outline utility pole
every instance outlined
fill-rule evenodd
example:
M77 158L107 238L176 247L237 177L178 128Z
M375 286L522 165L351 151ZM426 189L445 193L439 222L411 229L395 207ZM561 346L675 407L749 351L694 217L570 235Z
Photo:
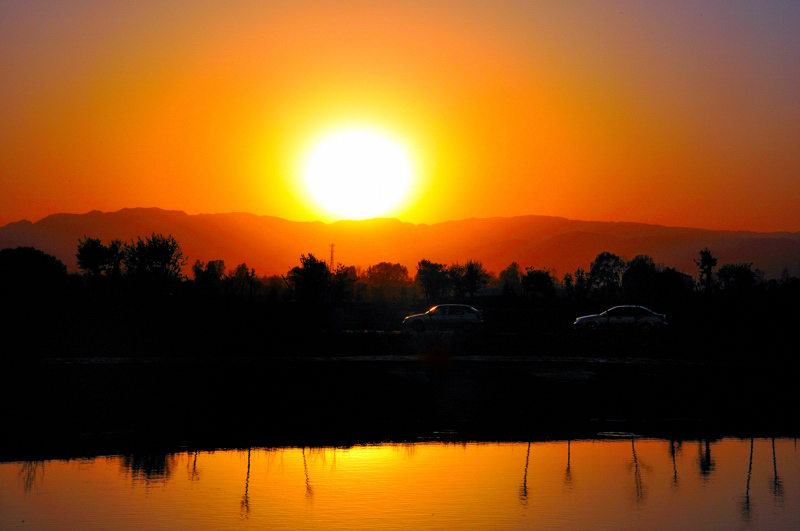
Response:
M333 272L334 268L334 248L335 246L332 242L330 245L330 271Z

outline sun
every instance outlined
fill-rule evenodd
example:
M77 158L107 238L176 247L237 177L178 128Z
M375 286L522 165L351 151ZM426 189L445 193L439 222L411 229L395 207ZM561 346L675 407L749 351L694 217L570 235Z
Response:
M325 135L313 145L304 158L302 173L306 190L315 203L329 213L341 219L366 219L388 214L405 200L410 190L413 176L412 159L402 143L382 131L368 128L347 128L336 130Z

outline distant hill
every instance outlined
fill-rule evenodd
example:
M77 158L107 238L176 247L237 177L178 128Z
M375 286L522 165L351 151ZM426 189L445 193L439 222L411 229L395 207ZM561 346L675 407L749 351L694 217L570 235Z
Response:
M170 234L177 239L189 261L223 259L229 268L244 262L261 274L284 273L299 263L299 255L311 253L324 260L329 260L329 244L335 244L335 262L365 267L382 261L397 262L407 266L413 277L417 262L423 258L448 264L472 259L481 261L488 270L498 272L514 260L523 267L554 268L559 276L580 267L587 270L598 252L609 251L629 259L638 254L648 254L658 263L676 268L694 276L697 269L693 261L703 247L709 247L720 260L718 264L752 262L770 278L780 276L785 267L793 275L800 275L800 233L764 233L669 227L637 223L591 222L544 216L527 216L450 221L431 225L407 223L394 219L334 222L295 222L275 217L238 213L189 215L180 211L168 211L156 208L133 208L107 213L95 211L84 214L54 214L34 223L22 220L0 228L0 247L32 246L54 255L74 271L77 267L75 255L78 239L87 236L101 239L105 243L113 239L129 240L155 233Z

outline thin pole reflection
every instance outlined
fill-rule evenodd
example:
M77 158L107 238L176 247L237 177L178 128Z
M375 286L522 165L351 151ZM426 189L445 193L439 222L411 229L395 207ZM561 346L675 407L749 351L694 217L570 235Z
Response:
M563 483L565 488L571 489L572 485L571 464L571 446L570 448L571 441L567 439L567 460Z
M527 487L527 477L529 464L530 450L531 443L528 442L524 472L522 484L519 490L519 499L523 505L527 505L528 492Z
M302 453L304 469L305 476L306 490L306 497L310 500L313 496L313 490L310 482L307 464L306 454L305 451L305 447L302 447Z
M772 446L773 472L773 476L770 485L770 490L772 491L775 502L779 503L783 501L784 489L783 483L778 473L775 446L775 440L774 436L771 440Z
M199 479L199 473L197 469L197 455L198 453L196 449L193 453L193 458L190 466L187 460L187 468L189 475L189 481L193 482Z
M248 447L247 454L247 460L246 477L244 494L240 504L241 513L245 518L249 518L250 511L249 498L249 482L251 462L251 449L252 448Z
M635 437L631 437L632 459L632 464L634 479L634 487L636 502L639 503L643 502L646 496L639 463L635 448Z
M672 483L673 487L677 489L679 484L678 473L676 463L676 456L681 450L681 446L682 442L671 440L669 442L669 451L670 453L673 471Z
M741 515L744 521L749 521L752 514L752 508L750 500L750 485L752 473L753 457L754 441L751 437L750 446L749 463L746 484L746 491L741 506Z

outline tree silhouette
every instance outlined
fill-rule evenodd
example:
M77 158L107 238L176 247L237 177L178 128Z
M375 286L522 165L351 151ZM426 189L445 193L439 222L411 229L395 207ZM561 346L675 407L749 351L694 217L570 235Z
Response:
M107 259L107 249L102 243L100 239L89 238L84 235L84 240L79 239L76 257L78 264L78 268L91 278L99 278L102 272Z
M717 273L717 277L719 280L720 288L724 291L729 291L748 292L753 290L760 282L764 275L758 269L752 270L752 263L740 263L738 264L726 264L721 267Z
M453 297L462 301L467 295L471 301L474 300L475 293L487 285L491 277L488 272L484 269L481 262L471 260L463 265L456 263L452 264L445 270L447 281L445 286L452 291Z
M568 298L572 298L574 295L575 287L574 276L570 273L566 273L563 277L562 282L564 289L565 294Z
M718 260L707 247L699 252L700 258L693 260L699 269L699 277L700 283L704 288L706 293L710 293L713 286L713 268L717 266Z
M575 272L574 279L574 294L575 298L580 300L585 299L588 294L590 286L589 280L585 272L582 268L578 268Z
M651 300L657 297L656 293L659 286L659 271L652 258L647 255L638 255L629 262L621 278L621 285L624 295L630 300Z
M18 247L14 249L10 248L0 250L0 295L16 297L29 296L39 297L53 294L64 287L67 281L67 267L55 257L32 247Z
M232 273L225 277L226 286L228 291L232 293L238 292L243 298L245 287L248 291L248 300L252 301L253 295L260 289L261 284L255 273L255 269L248 268L247 263L242 263L236 266Z
M197 287L203 291L212 292L221 284L225 274L226 267L223 260L212 260L206 263L198 259L192 267L194 278L194 282Z
M359 278L355 266L346 266L342 264L337 264L336 270L332 274L330 285L330 293L331 299L334 303L338 303L351 300L355 297L355 285Z
M124 258L124 245L122 241L118 239L114 239L106 247L106 264L105 273L113 278L121 276L122 265Z
M360 279L369 286L370 298L374 298L381 299L398 297L401 293L401 287L410 285L411 281L406 267L398 263L382 262L374 265L370 265Z
M600 253L590 265L589 277L590 289L602 297L610 299L616 297L619 291L621 283L621 278L626 266L625 261L618 256L609 252L605 251Z
M555 295L555 280L552 276L549 270L543 269L536 269L532 267L528 267L521 279L522 288L525 296L547 299L552 299Z
M519 264L516 262L512 262L509 266L499 273L498 278L503 287L503 294L519 294L522 292L520 268Z
M78 268L91 278L97 279L103 274L114 277L120 276L124 250L123 243L119 240L112 240L108 246L103 245L100 239L90 238L85 235L83 240L79 239L76 257L78 264Z
M436 263L423 259L418 264L416 279L416 283L422 287L427 300L431 301L438 299L444 295L448 286L448 278L447 269L444 264Z
M362 280L369 285L384 287L396 287L410 284L411 280L408 274L407 268L398 263L380 262L380 263L369 266L367 270L362 276Z
M171 235L165 236L155 233L143 240L139 237L125 246L123 260L126 270L126 274L134 277L165 282L176 281L182 279L182 267L186 264L186 260L178 243Z
M455 263L446 268L447 286L457 300L463 300L467 291L466 290L466 266Z
M481 262L469 260L464 267L463 284L463 289L469 296L470 301L474 300L475 293L487 285L491 277L488 272L484 269Z
M330 280L331 274L326 262L317 259L313 254L309 253L308 255L303 254L300 258L301 265L290 270L288 276L293 288L298 301L304 304L313 304L319 302L326 291Z

